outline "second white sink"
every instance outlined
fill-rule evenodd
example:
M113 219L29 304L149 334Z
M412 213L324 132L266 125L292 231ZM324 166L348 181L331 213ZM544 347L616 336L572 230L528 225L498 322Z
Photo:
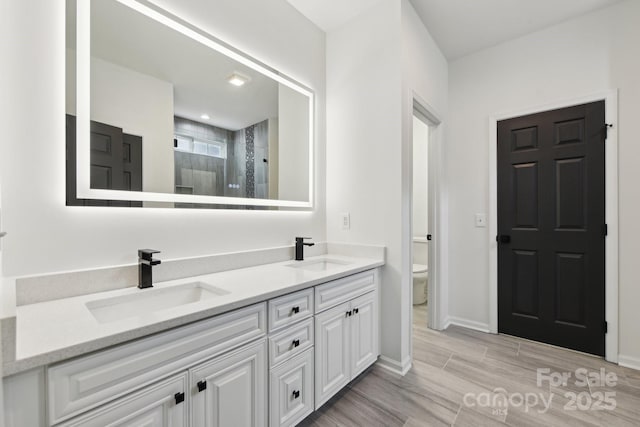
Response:
M297 261L293 263L287 265L288 267L307 270L310 271L325 271L330 270L336 268L343 267L350 264L350 263L343 261L333 259L325 258L319 259L313 259L305 261Z
M93 316L101 324L144 315L193 303L229 294L229 292L203 282L191 282L186 284L163 288L144 289L134 294L88 301L86 305Z

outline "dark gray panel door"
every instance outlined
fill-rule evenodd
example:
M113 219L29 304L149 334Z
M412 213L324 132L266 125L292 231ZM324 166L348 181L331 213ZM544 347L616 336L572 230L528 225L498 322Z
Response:
M97 122L91 121L90 187L96 189L107 189L137 191L142 191L142 137L122 133L123 129ZM67 166L66 171L67 181L67 206L101 206L142 207L142 202L119 201L88 199L76 199L76 120L74 116L66 115L66 136Z
M498 122L498 283L499 331L505 333L604 356L605 259L604 232L605 217L604 142L605 137L604 102L597 102Z

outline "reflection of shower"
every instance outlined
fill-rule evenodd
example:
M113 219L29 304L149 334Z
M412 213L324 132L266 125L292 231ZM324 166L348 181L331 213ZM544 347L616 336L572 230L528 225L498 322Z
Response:
M175 138L174 143L175 151L175 185L177 193L254 198L269 198L269 121L267 120L236 131L231 131L210 125L175 117Z

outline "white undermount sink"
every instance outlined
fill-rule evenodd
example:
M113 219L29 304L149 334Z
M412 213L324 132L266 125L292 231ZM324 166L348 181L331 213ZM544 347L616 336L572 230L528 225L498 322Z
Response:
M133 294L93 300L86 303L87 308L98 322L105 323L145 315L202 301L229 294L229 292L203 282L192 282L179 285L162 288L142 289Z
M288 267L306 270L311 271L325 271L345 266L351 263L339 260L325 258L321 258L319 259L315 259L304 261L297 261L293 263L287 265Z

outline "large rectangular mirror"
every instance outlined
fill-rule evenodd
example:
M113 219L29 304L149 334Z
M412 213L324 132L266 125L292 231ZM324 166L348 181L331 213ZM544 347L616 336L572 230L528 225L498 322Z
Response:
M66 41L67 205L208 207L227 208L308 208L312 207L313 95L311 90L151 3L143 0L67 0Z

